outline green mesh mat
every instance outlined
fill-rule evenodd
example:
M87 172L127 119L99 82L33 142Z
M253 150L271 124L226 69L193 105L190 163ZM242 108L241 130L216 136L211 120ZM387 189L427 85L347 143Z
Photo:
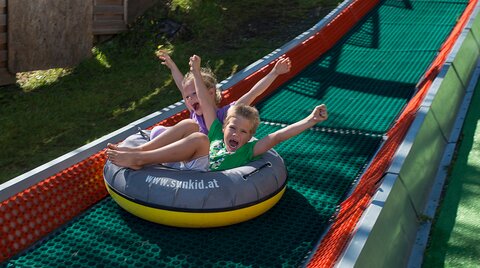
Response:
M328 53L309 66L258 106L265 124L261 125L256 136L261 137L279 128L278 123L291 123L305 116L316 104L325 103L329 106L330 119L315 130L308 131L275 147L285 160L289 173L288 187L284 196L276 206L262 216L247 222L227 227L210 229L180 229L149 223L129 214L119 207L111 198L107 198L67 225L33 247L3 264L7 267L239 267L296 267L303 264L326 229L339 204L345 197L380 145L381 135L387 130L413 93L415 85L434 57L441 44L453 27L468 1L404 1L390 0L383 2L376 8Z
M345 191L351 187L352 179L357 177L377 146L382 137L362 136L354 138L346 134L315 131L309 131L282 144L278 149L288 163L293 163L288 169L291 182L281 201L272 209L260 217L247 222L223 228L205 229L185 229L168 227L144 221L124 211L110 197L99 203L78 219L29 251L9 263L23 267L47 266L52 267L80 266L137 267L225 267L232 266L273 267L280 266L295 267L302 263L307 252L311 250L325 229ZM276 130L278 126L260 125L259 137ZM310 153L299 153L305 151Z
M456 19L461 15L468 1L385 1L381 7L371 12L364 22L357 25L346 38L342 39L339 44L305 69L296 77L284 85L264 102L258 105L263 119L274 122L291 123L299 120L318 103L326 103L329 108L330 118L324 125L331 128L352 129L373 133L385 133L413 93L415 86L436 55L441 44L456 23Z

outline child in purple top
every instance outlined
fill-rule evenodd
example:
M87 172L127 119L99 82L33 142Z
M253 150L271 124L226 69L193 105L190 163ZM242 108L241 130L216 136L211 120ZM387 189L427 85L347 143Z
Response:
M196 95L196 89L193 80L193 76L191 72L186 73L185 78L181 73L176 65L167 54L158 57L164 59L163 64L170 68L175 82L181 93L188 110L189 110L191 119L198 124L200 133L208 134L208 131L205 125L203 114L200 104ZM220 92L216 87L217 81L215 76L211 70L207 68L201 68L200 74L207 88L208 95L217 105L221 100L221 96ZM152 140L166 130L168 127L158 126L151 130L150 139ZM230 105L217 109L217 117L223 122L224 117Z
M194 112L190 112L190 118L198 123L199 127L199 131L205 134L208 134L208 129L206 126L205 121L203 115L198 115ZM231 103L226 105L222 107L217 109L216 114L218 120L223 124L224 119L226 116L228 110L231 106L235 104L235 101Z
M197 123L199 127L199 131L203 133L208 135L208 129L207 129L203 115L197 115L197 113L190 111L190 119L191 119ZM231 106L235 104L235 102L226 105L222 107L217 109L216 114L218 120L223 124L223 121L226 116L228 110ZM153 139L159 135L166 130L167 130L167 127L159 125L160 126L155 126L152 130L150 134L150 139Z
M264 77L253 86L252 89L235 102L234 102L218 109L218 104L221 99L220 91L216 88L217 82L215 76L211 70L207 68L198 68L196 75L200 77L195 77L192 71L183 75L168 54L160 50L156 54L171 71L174 80L181 93L187 107L190 112L190 119L182 120L175 129L162 126L158 126L152 129L150 136L150 141L136 149L146 151L153 150L176 142L186 137L176 134L181 133L199 132L208 135L208 131L200 102L197 96L197 92L195 80L202 79L202 92L214 106L214 111L217 119L223 124L225 118L228 110L233 104L238 104L249 105L270 86L275 79L280 75L289 72L291 68L291 62L289 58L280 58L276 63L273 69ZM182 166L188 167L191 169L196 169L205 162L203 158L201 161L182 162ZM108 148L116 148L111 144ZM177 163L172 163L176 167Z
M254 107L243 104L236 104L229 109L223 127L216 117L216 105L210 97L207 89L203 83L200 71L201 58L195 55L190 58L190 65L195 77L194 82L201 103L204 108L204 114L208 129L211 130L208 136L198 131L198 125L191 119L183 120L163 133L160 139L155 139L148 143L137 147L120 147L109 143L106 153L109 160L116 165L133 169L139 169L146 165L162 163L179 163L174 166L184 170L198 170L205 171L224 170L240 166L260 155L282 142L297 135L320 122L328 118L326 105L319 105L305 118L293 124L287 126L267 135L259 140L249 142L255 133L260 121L258 112Z
M190 118L194 121L198 123L200 132L208 135L208 129L206 126L201 105L196 95L193 72L188 72L184 77L175 63L165 51L157 51L156 54L159 59L163 61L162 64L168 67L171 71L174 81L181 93L188 110L190 111ZM290 71L291 67L291 62L289 58L280 58L276 63L273 69L264 77L253 86L252 89L235 102L229 104L216 110L217 119L222 123L230 106L234 104L242 104L249 105L270 86L277 77ZM207 68L201 68L200 72L204 83L212 100L218 105L221 99L220 91L216 88L217 82L215 76L211 70ZM167 128L159 125L151 131L151 139L157 136Z

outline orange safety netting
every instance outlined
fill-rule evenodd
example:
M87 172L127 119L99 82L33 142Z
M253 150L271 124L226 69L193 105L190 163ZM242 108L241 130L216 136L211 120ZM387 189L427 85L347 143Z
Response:
M103 150L82 161L56 174L0 203L0 263L25 249L32 244L66 223L107 195L102 175L105 158ZM290 72L278 78L263 95L257 98L258 101L266 96L279 86L296 75L307 65L331 48L372 8L377 4L378 0L373 1L357 0L347 7L335 18L318 32L286 53L285 57L290 57L294 63ZM223 92L222 105L234 101L240 97L272 69L276 61L273 60L265 66ZM183 111L155 125L170 126L188 117L188 111Z
M340 206L340 210L334 222L320 244L308 266L311 267L332 267L344 249L354 230L357 223L379 186L379 184L390 164L397 149L402 142L411 124L415 118L416 113L430 86L442 67L448 55L466 24L476 4L477 0L470 0L469 4L450 35L443 44L436 59L427 71L423 79L418 85L419 90L409 103L395 124L387 133L387 140L379 151L368 169L362 176L357 186L351 195Z
M352 27L361 20L366 13L376 6L379 0L357 0L345 8L330 22L306 40L291 49L281 57L289 57L292 61L292 66L290 72L278 77L266 91L262 95L257 98L257 101L262 99L271 94L274 90L287 81L294 77L308 65L334 46ZM224 93L224 104L237 99L241 96L272 69L276 61L274 60L262 68L231 87Z
M98 153L83 161L66 169L55 175L0 203L0 262L7 259L62 225L96 202L105 197L106 191L103 184L102 173L105 160L103 153Z
M96 203L107 195L102 174L105 158L104 152L102 151L56 174L0 203L0 262L3 262L66 223L89 207ZM340 14L314 35L289 51L284 56L290 57L294 65L289 73L278 78L268 90L258 100L269 94L276 88L299 73L304 67L331 48L369 11L378 4L378 0L357 0L343 10ZM388 163L384 164L377 158L371 168L377 172L369 171L369 174L381 174L371 179L362 179L367 186L356 187L362 193L356 193L342 204L342 209L337 220L328 234L334 239L326 239L310 264L314 266L331 265L343 248L361 213L368 203L372 194L376 190L375 185L380 179ZM223 93L223 104L236 100L255 84L259 80L274 66L274 60L267 65L231 87ZM411 108L410 114L404 113L397 125L403 124L402 131L389 133L391 140L396 140L400 143L414 115L415 109ZM160 125L172 125L187 117L189 112L183 111L157 124ZM438 68L444 60L439 60L431 69L432 74L427 75L424 86L428 86L438 70ZM385 145L383 151L390 152L395 150ZM417 104L417 108L423 97L415 97ZM349 223L348 227L340 227L341 223ZM353 209L346 209L348 204ZM335 235L330 235L335 231Z
M20 252L32 244L63 225L82 212L105 197L107 193L103 178L103 169L106 158L103 150L21 192L0 203L0 263ZM188 111L183 111L159 123L168 126L173 125L183 119L188 117Z

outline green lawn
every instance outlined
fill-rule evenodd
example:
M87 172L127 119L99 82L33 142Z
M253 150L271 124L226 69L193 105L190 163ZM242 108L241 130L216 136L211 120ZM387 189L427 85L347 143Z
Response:
M276 49L311 27L337 5L337 1L327 0L267 1L222 1L174 0L162 3L150 9L131 26L131 30L93 48L93 56L74 68L49 70L18 74L17 84L0 88L0 175L0 183L4 182L96 139L181 99L180 95L170 76L169 70L154 57L154 52L159 46L172 52L172 56L182 71L187 71L188 59L192 54L197 54L216 72L219 82ZM165 19L170 19L182 24L182 28L173 36L166 36L163 32Z

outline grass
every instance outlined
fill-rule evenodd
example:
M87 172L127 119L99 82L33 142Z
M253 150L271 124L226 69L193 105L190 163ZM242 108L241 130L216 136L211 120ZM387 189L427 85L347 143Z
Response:
M0 174L0 183L7 181L38 166L88 143L181 99L180 95L171 78L169 70L154 57L154 52L159 46L169 51L181 70L186 72L189 58L192 54L198 54L215 72L220 81L249 65L295 37L312 26L337 5L337 1L328 0L318 1L308 0L224 1L175 0L164 1L150 9L131 26L131 30L93 48L93 57L72 68L63 68L17 74L17 85L0 87ZM182 27L173 35L168 34L167 19L181 23Z

